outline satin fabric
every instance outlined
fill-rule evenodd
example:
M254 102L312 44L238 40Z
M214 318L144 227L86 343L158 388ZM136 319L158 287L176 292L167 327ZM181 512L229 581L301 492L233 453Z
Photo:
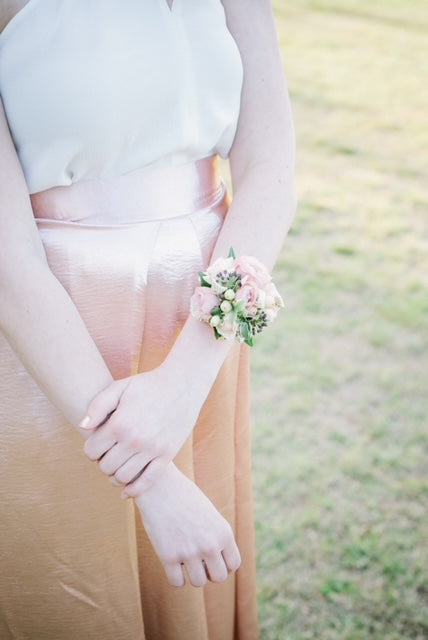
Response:
M248 401L248 348L237 346L231 351L205 404L193 434L176 459L180 468L197 482L233 526L243 560L242 567L223 584L210 584L203 589L170 587L130 500L123 503L96 466L84 457L80 437L40 391L5 340L0 337L0 423L3 431L0 446L1 560L0 587L0 637L4 640L74 640L81 636L91 640L256 640L258 636L255 588ZM206 266L227 211L227 197L212 157L199 162L172 168L139 171L111 182L91 181L33 195L33 206L50 267L71 296L115 378L154 368L162 361L170 349L188 313L189 298L195 286L198 271Z

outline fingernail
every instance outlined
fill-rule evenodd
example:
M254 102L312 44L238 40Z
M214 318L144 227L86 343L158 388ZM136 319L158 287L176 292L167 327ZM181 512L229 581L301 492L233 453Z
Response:
M129 495L127 493L123 493L122 491L121 498L123 500L125 500L129 498Z
M79 427L83 429L87 428L89 424L91 419L90 416L86 415L82 420L79 425Z

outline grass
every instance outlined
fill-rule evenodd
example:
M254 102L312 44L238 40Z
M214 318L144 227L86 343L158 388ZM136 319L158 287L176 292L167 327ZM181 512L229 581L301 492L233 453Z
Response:
M425 120L428 107L428 86L420 76L428 55L428 13L426 0L358 0L275 0L274 7L297 127L299 212L277 266L276 278L288 306L253 351L253 424L256 521L260 614L263 640L395 640L428 638L428 526L425 517L428 493L426 442L426 353L428 330L428 293L426 284L428 199L425 173L428 162L428 130Z

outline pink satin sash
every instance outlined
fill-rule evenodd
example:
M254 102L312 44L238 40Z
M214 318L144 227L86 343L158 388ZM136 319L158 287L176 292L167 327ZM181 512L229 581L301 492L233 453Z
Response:
M80 223L86 225L123 225L152 220L157 220L191 214L196 211L210 207L223 197L225 192L224 184L219 175L216 156L210 156L189 164L154 168L144 168L119 176L106 179L95 179L79 181L69 186L54 187L31 195L33 210L36 219L45 219Z

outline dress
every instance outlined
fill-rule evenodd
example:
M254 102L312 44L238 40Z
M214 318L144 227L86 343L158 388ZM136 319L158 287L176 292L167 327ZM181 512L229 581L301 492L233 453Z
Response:
M227 30L220 0L175 0L171 12L165 0L30 0L0 35L0 90L16 147L23 166L38 226L51 269L69 292L115 379L153 368L165 358L185 319L197 272L207 264L227 209L227 196L216 170L215 154L227 155L236 128L242 70L236 46ZM193 434L176 459L177 466L194 479L233 526L243 560L242 568L224 583L177 590L170 587L131 501L120 502L102 474L83 456L81 438L43 394L0 335L1 514L0 637L5 640L71 640L82 637L95 640L252 640L258 637L255 587L248 402L248 348L236 346L228 357L205 404Z

